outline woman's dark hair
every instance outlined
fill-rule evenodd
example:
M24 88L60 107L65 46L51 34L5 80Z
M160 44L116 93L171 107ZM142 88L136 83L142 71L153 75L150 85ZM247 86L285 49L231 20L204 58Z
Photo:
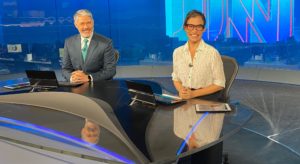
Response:
M206 19L203 13L197 10L190 10L192 11L188 12L184 21L184 26L188 25L187 24L187 22L190 18L194 17L199 16L202 18L204 25L203 23L204 28L206 24Z

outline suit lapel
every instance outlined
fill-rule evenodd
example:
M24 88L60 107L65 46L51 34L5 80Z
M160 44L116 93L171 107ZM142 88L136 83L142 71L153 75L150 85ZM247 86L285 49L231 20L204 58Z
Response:
M76 54L77 58L78 60L79 58L80 66L83 68L80 68L84 70L84 64L82 55L81 50L81 37L79 34L76 38L75 45L76 52L79 52Z
M91 40L89 45L87 54L85 62L85 66L89 61L90 60L93 58L92 55L94 50L95 50L97 43L94 38L94 34Z

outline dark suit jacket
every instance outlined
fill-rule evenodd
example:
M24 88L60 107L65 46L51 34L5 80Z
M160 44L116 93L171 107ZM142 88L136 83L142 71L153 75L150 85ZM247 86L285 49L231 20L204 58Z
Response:
M62 72L65 79L69 81L72 72L76 70L82 70L86 73L91 75L94 81L104 80L111 79L116 73L116 62L114 54L114 50L112 46L112 40L105 37L101 35L94 33L92 37L89 45L87 55L84 63L83 58L81 52L81 38L79 34L70 37L65 40L64 51L63 61L62 66Z

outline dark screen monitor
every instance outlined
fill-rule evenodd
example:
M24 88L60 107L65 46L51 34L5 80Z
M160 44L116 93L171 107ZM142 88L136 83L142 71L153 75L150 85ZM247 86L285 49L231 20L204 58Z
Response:
M133 101L132 102L138 101L156 106L158 104L156 103L167 105L168 105L176 104L187 101L178 97L170 95L164 94L158 94L154 93L153 89L152 89L151 85L146 84L138 82L126 80L126 86L127 84L129 94L130 94Z
M31 86L34 87L39 86L37 87L48 88L57 88L58 86L65 87L75 87L79 86L83 84L83 82L72 82L62 81L58 81L56 75L54 71L49 71L31 70L26 70L26 74Z
M54 88L58 87L58 82L54 71L44 71L30 70L26 70L26 74L31 86L38 86L48 88Z

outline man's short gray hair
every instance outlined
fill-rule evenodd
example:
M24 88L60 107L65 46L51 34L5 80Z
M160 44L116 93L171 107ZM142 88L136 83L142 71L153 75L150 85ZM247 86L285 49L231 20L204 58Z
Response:
M78 18L78 16L87 16L91 17L92 21L93 20L93 16L91 12L89 10L85 9L81 9L77 11L76 12L73 17L74 19L74 21L75 23Z

